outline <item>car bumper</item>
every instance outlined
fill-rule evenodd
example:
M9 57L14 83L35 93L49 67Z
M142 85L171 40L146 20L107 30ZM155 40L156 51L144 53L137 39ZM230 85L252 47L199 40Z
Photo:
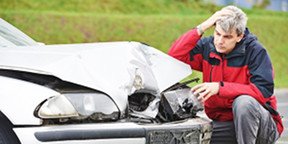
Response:
M171 142L180 144L191 143L195 144L202 143L209 143L211 136L212 130L211 121L207 119L203 118L195 118L186 120L162 124L138 124L130 122L124 122L93 124L80 124L58 125L48 126L28 127L24 127L14 128L14 130L22 144L27 144L37 144L41 143L50 144L62 143L64 144L79 143L90 144L88 143L99 144L110 144L115 143L122 144L166 144Z

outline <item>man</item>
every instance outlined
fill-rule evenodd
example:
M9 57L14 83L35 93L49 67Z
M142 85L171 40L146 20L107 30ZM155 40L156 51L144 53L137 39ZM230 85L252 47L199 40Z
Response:
M276 98L273 94L274 87L273 76L273 68L269 57L266 51L254 35L252 35L246 27L247 19L246 14L240 9L234 6L227 6L213 14L212 16L195 28L182 35L172 46L169 51L170 55L190 65L192 69L203 72L203 83L195 86L190 90L204 103L206 115L213 120L213 130L211 143L226 144L231 144L235 143L242 144L271 144L276 142L283 130L281 118L276 110ZM214 36L206 38L200 38L205 31L215 25Z

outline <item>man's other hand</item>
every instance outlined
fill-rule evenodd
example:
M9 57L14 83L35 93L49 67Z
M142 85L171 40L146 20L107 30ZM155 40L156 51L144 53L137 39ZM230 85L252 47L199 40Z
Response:
M211 82L209 83L205 83L199 84L193 87L191 90L196 97L197 97L199 101L204 102L212 96L216 94L218 94L219 90L219 88L220 84L217 82Z

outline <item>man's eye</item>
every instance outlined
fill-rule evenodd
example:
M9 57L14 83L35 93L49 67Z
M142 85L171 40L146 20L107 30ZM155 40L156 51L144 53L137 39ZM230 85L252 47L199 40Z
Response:
M229 39L233 38L231 37L233 36L224 36L224 38Z

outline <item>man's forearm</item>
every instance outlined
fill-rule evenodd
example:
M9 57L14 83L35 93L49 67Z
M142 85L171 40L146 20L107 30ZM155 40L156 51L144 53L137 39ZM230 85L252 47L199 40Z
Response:
M184 62L189 63L190 58L189 53L196 45L199 40L200 40L201 37L202 36L197 33L197 29L192 29L184 34L174 42L170 49L169 48L168 54L173 57Z

